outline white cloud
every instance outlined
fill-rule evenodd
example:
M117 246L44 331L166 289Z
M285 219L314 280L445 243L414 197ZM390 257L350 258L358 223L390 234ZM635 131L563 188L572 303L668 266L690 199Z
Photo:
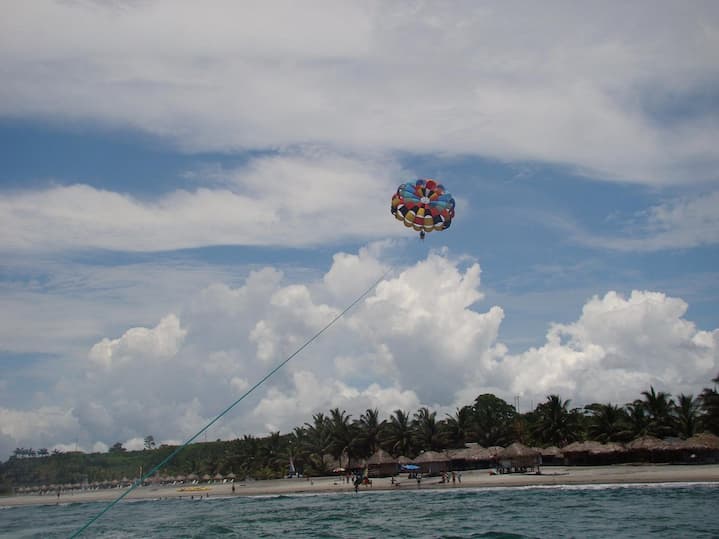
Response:
M152 329L138 327L130 329L120 338L111 340L106 338L93 346L89 353L89 359L109 367L113 362L124 361L130 361L137 358L152 359L168 359L175 356L183 341L187 331L180 327L180 322L176 315L170 314L161 320L157 326Z
M586 303L579 320L571 324L554 324L548 333L546 345L507 358L504 364L514 374L510 386L513 393L540 399L550 393L558 393L584 402L601 401L623 402L636 397L650 385L675 393L696 393L712 378L719 367L719 329L710 332L698 330L693 323L683 318L688 306L683 300L656 292L633 291L627 299L614 292L609 292L602 297L595 296Z
M380 3L324 2L307 5L222 2L211 8L168 1L119 4L31 2L4 9L0 22L0 68L4 74L0 95L0 115L15 117L67 118L137 128L174 139L187 148L223 150L316 144L345 149L464 153L502 159L547 161L569 165L597 177L658 184L717 178L716 110L693 111L697 96L715 86L719 20L715 4L602 3L591 7L562 2L553 5Z
M367 408L376 408L387 414L398 408L412 412L423 404L447 413L488 391L508 400L519 394L524 404L541 402L551 392L579 403L610 400L621 404L638 397L650 385L675 393L698 393L719 370L719 330L702 331L686 318L687 302L658 292L636 291L626 298L613 291L587 300L577 321L550 327L545 345L510 355L498 337L504 314L500 306L484 305L480 266L471 260L451 258L447 252L435 252L407 267L394 269L366 299L209 430L208 439L287 430L311 420L312 413L338 407L357 417ZM55 385L46 388L46 401L64 403L22 411L6 406L0 409L1 447L68 445L89 449L109 446L118 441L131 445L151 434L156 440L187 439L307 340L347 304L350 290L339 285L347 279L368 283L387 267L382 250L371 247L354 254L337 255L326 273L307 283L288 281L277 269L265 268L250 273L239 287L216 283L184 300L186 305L151 328L133 328L97 341L83 365L65 362Z
M57 440L62 439L71 440L78 427L78 423L70 410L56 406L42 406L34 410L19 410L0 407L0 434L13 438L17 442L28 440L36 444L33 448L49 447Z
M154 201L142 201L123 194L98 189L85 185L56 186L37 191L23 191L7 194L0 199L0 250L14 249L51 251L88 248L130 251L160 251L214 245L252 245L293 246L312 245L352 238L368 238L398 235L404 231L387 217L390 197L401 175L397 164L381 159L358 159L309 150L305 152L256 158L241 169L221 172L220 178L210 178L215 185L199 188L193 192L180 190L169 193Z

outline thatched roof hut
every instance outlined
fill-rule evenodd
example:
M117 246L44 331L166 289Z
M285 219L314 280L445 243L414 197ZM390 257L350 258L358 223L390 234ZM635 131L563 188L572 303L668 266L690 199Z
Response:
M626 444L627 453L631 459L635 460L655 462L669 462L682 460L683 450L678 441L674 442L664 440L651 436L642 436Z
M368 466L375 465L388 464L386 463L396 464L398 460L386 451L380 448L371 456L366 461Z
M564 455L561 449L555 446L550 446L545 448L535 447L535 449L539 451L542 460L542 464L546 464L550 465L562 463L564 460Z
M394 475L398 472L399 466L397 459L387 452L380 448L372 456L367 459L366 463L368 470L368 474L372 477L384 477Z
M452 460L457 460L461 459L474 461L490 459L492 456L488 449L478 444L472 444L467 447L448 451L449 455Z
M506 448L501 451L498 456L502 459L511 459L536 458L540 454L538 450L524 445L518 442L514 442Z
M416 457L412 462L421 466L422 473L426 473L430 475L436 474L447 471L449 467L450 459L446 453L434 451L425 451Z
M451 468L454 470L461 470L483 468L489 468L496 459L496 455L503 449L498 447L493 449L486 448L478 444L467 444L467 447L451 450L447 452L451 460Z
M647 436L649 435L637 438L626 444L627 450L635 452L640 451L647 451L651 452L664 451L672 448L670 445L662 440L653 436Z
M562 450L555 446L551 446L544 448L536 448L540 453L543 458L561 458L563 455Z
M615 442L603 443L596 441L586 441L582 442L574 442L564 447L562 451L566 460L571 464L595 465L600 464L612 464L617 462L623 458L626 451L624 446Z
M416 457L413 461L414 463L419 464L431 462L446 462L450 460L448 455L444 452L432 451L425 451Z
M696 451L703 451L710 450L708 451L719 450L719 437L711 433L704 432L704 433L697 434L681 442L681 444L684 448Z
M708 463L715 463L719 462L719 437L710 433L699 433L685 440L681 440L672 444L675 449L672 456L677 460L684 462L690 462L695 463L699 462Z
M489 454L491 458L495 459L499 458L500 453L506 448L499 446L490 446L487 448L488 454Z
M511 471L513 470L518 471L538 465L540 458L540 452L537 450L524 445L518 442L514 442L499 452L497 456L500 460L502 470Z
M402 465L407 464L409 464L413 461L410 458L403 455L401 455L396 458L398 464Z

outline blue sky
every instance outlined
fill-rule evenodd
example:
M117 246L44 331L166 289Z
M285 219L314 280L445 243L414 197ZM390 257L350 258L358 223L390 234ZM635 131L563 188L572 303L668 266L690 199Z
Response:
M291 5L146 2L70 3L48 2L1 8L0 36L0 196L0 459L19 446L103 449L119 440L134 448L148 433L167 441L185 439L387 270L391 271L370 298L215 431L212 438L289 429L336 405L356 416L368 407L412 410L427 404L447 414L488 390L526 407L555 392L579 405L595 401L625 403L650 386L695 395L719 372L719 176L716 42L719 12L712 2L577 5L558 2L542 8L506 3L436 5L318 2L303 10ZM420 177L438 178L458 200L453 227L421 241L389 214L389 201L398 184Z

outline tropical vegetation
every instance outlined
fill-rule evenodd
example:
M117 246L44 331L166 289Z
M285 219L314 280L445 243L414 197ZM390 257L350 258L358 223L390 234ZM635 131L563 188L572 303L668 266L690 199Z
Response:
M274 432L262 437L247 435L231 441L218 441L192 444L179 453L161 472L166 475L209 474L232 474L236 477L261 479L282 477L293 469L306 475L323 475L339 468L349 468L381 449L395 456L415 457L422 452L464 447L468 442L486 446L506 446L516 441L533 446L563 446L574 441L626 442L640 436L673 437L687 438L704 431L719 435L719 395L716 388L719 381L718 375L712 388L705 388L698 397L681 394L676 397L652 387L642 392L640 398L626 404L594 403L578 408L554 393L530 411L521 413L504 400L492 394L480 394L474 401L441 418L426 406L414 411L396 409L385 420L378 409L368 409L357 418L338 408L314 414L309 421L287 433ZM164 445L156 446L153 435L147 435L142 451L127 451L118 441L105 453L59 452L46 449L16 448L9 460L0 464L0 483L7 489L13 485L67 484L136 478L166 458L175 448Z

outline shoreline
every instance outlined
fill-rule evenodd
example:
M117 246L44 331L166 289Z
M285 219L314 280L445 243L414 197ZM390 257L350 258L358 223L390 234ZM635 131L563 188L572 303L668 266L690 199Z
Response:
M624 464L607 466L544 466L541 474L529 473L493 475L487 469L462 471L461 482L441 483L441 477L424 477L418 487L416 481L403 474L395 478L399 486L393 485L390 478L372 478L372 485L364 485L359 488L359 493L396 490L452 490L468 488L616 485L622 484L683 483L719 483L719 464L695 465L670 465ZM139 487L126 496L125 500L189 499L242 496L271 496L303 494L354 493L354 486L345 482L343 477L326 477L267 480L235 482L235 494L230 483L216 484L152 486ZM35 494L0 497L0 507L11 507L37 505L52 505L76 503L109 502L120 496L124 489L110 489L62 493L59 498L53 493L42 495Z

